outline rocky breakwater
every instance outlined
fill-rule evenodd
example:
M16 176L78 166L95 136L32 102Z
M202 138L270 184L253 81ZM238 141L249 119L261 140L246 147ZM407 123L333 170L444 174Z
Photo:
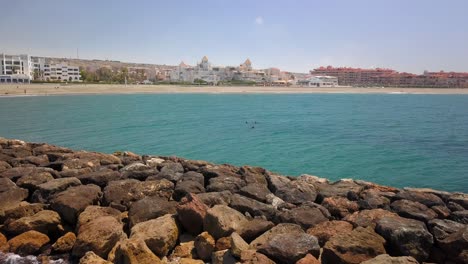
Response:
M17 140L0 139L0 252L0 260L12 253L24 256L32 255L43 263L88 263L350 263L468 263L468 194L450 193L426 189L398 189L362 181L344 180L333 182L313 176L285 177L257 167L220 165L174 157L142 156L127 152L108 154L72 150L47 144L27 143Z

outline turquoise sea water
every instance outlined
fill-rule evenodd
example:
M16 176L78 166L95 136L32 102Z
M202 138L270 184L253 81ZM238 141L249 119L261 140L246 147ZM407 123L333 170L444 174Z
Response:
M427 187L444 190L468 192L468 96L464 95L340 94L275 95L155 94L147 95L52 96L34 97L0 98L0 136L38 142L45 142L74 148L106 152L111 153L118 150L128 150L141 154L175 155L193 159L201 159L218 163L247 164L262 167L287 175L311 174L332 179L349 178L361 179L399 187Z

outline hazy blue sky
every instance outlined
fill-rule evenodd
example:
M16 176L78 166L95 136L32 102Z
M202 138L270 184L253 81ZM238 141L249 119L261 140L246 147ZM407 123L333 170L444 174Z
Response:
M129 1L103 0L97 1L69 0L0 0L0 52L15 53L26 53L42 56L76 57L77 47L81 58L92 58L164 64L178 64L181 60L193 65L206 54L214 65L238 65L249 56L255 68L276 67L286 70L305 72L317 66L324 65L364 67L388 67L403 71L419 73L425 70L445 70L468 71L468 0L433 1L429 0L394 0L290 1L256 1L252 0L232 1L175 0L157 1Z

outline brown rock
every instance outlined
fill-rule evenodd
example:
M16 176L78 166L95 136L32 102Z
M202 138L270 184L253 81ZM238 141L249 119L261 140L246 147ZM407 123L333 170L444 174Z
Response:
M393 202L391 205L392 210L397 213L403 217L410 218L426 222L437 217L437 214L431 209L421 203L403 199Z
M244 223L237 232L246 242L250 242L256 238L260 235L272 228L275 225L271 222L263 219L257 218L253 218L255 219L249 220L250 221Z
M348 233L339 234L331 238L324 246L322 256L322 263L344 263L348 264L355 263L360 263L364 261L386 253L384 246L385 242L385 239L373 231L371 227L364 228L362 227L357 227L356 229Z
M208 208L195 194L190 194L183 198L177 207L178 218L183 227L187 230L190 234L195 235L199 234L203 229L203 224Z
M196 237L194 244L198 257L203 260L208 261L210 258L214 250L215 246L215 241L213 237L207 232L202 233Z
M359 210L359 206L358 206L357 202L350 201L346 198L340 197L328 197L323 200L322 205L323 206L328 209L332 216L337 217L335 218L341 219L346 216Z
M396 194L395 198L400 199L404 199L412 201L421 203L427 206L428 207L439 205L443 206L445 204L442 199L438 196L434 194L427 192L412 191L406 190L404 190Z
M7 238L1 233L0 234L0 252L8 252L9 248L9 246L7 242Z
M343 220L350 222L355 227L360 226L365 227L370 226L375 227L377 221L384 217L397 217L398 215L389 211L382 209L373 209L371 210L365 210L359 211L345 217Z
M320 223L313 227L307 230L307 233L316 236L318 239L320 246L324 247L322 246L331 238L336 235L350 232L353 230L353 226L349 223L345 221L339 221L333 220L335 221L329 221Z
M115 254L114 263L131 264L155 264L162 263L159 257L154 254L148 247L143 240L137 239L126 239L118 244Z
M5 171L12 168L10 164L5 161L0 160L0 174Z
M309 253L317 257L320 255L320 247L317 238L311 235L304 233L296 234L290 233L285 234L278 234L268 241L258 249L260 253L264 254L275 261L280 263L284 263L293 264L302 258Z
M165 198L157 196L152 196L150 197L146 197L138 201L132 203L128 212L129 224L130 228L134 226L135 224L163 216L167 214L175 214L177 202L173 201L169 201Z
M37 186L37 189L33 194L32 200L36 202L40 202L44 203L49 201L49 199L51 199L53 194L61 192L65 190L70 187L75 186L81 185L81 182L75 177L71 177L69 178L60 178L52 180L49 181L44 183Z
M28 197L28 190L17 187L14 182L7 178L0 178L0 212L17 207L20 202Z
M231 238L229 237L222 237L216 241L215 247L215 251L219 251L229 249L231 248Z
M71 251L76 241L76 235L72 232L68 232L63 236L58 239L57 240L52 246L52 250L56 252L66 252Z
M215 192L203 193L197 194L198 197L203 203L209 207L213 207L215 205L227 205L231 202L230 196L232 195L230 191L224 191L220 192Z
M250 243L251 248L257 249L262 246L269 241L274 237L279 234L294 234L298 235L304 233L303 229L298 225L294 224L286 223L281 223L283 224L279 224L258 237Z
M397 257L393 257L387 254L383 254L369 260L367 260L361 263L362 264L417 264L420 263L413 258L414 257L407 256Z
M312 255L311 254L307 254L305 257L297 261L296 264L320 264L320 261Z
M113 208L108 207L104 207L92 205L93 206L89 206L79 215L76 230L79 230L80 226L82 226L89 222L102 216L111 216L115 218L116 220L120 221L120 214L121 212Z
M266 184L253 183L241 188L240 192L238 193L249 198L251 198L261 202L266 203L267 201L267 196L271 193Z
M446 238L440 241L439 242L440 248L444 250L447 255L448 259L453 261L457 263L467 263L468 261L468 232L468 227L466 224L464 227L446 237Z
M246 243L240 235L235 232L231 234L231 254L235 257L240 257L242 252L245 250L249 249L249 244Z
M45 204L35 203L31 204L25 201L19 203L14 207L5 211L3 216L0 212L0 223L2 223L6 225L11 222L21 218L31 216L42 210L43 210L47 207Z
M198 258L195 248L194 241L190 241L188 242L182 242L174 248L174 249L171 255L171 258L190 258L188 259Z
M48 236L42 233L32 230L21 234L15 237L8 241L9 248L10 252L18 254L22 256L30 255L39 253L41 250L50 240Z
M108 254L117 242L127 237L124 232L122 223L112 216L101 216L79 227L77 239L72 251L72 255L78 257L83 256L86 252L91 251L95 252L99 256L103 258L107 258Z
M131 232L130 239L140 239L144 241L151 250L159 257L163 257L167 255L169 251L175 247L179 234L179 230L173 216L169 214L155 219L154 219L139 223L132 227Z
M6 227L7 232L11 234L16 235L23 233L27 231L34 230L46 234L50 236L56 236L63 231L63 227L61 225L61 219L59 215L54 211L48 210L44 210L38 212L32 216L24 217L9 223Z
M314 226L322 222L328 221L328 219L322 212L319 208L315 207L305 206L294 208L290 210L284 211L279 214L279 218L281 222L294 223L300 225L304 228L309 228Z
M111 262L104 259L99 256L92 251L88 251L80 260L79 264L112 264Z
M44 172L33 173L25 175L20 178L16 181L16 184L20 187L27 189L33 192L36 190L39 185L45 183L54 179L54 178L50 172L48 172L44 171Z
M253 250L245 250L241 252L240 263L245 264L275 264L275 262L270 259L266 256Z
M208 210L204 220L204 230L208 231L213 237L217 239L225 236L229 236L233 232L239 230L243 223L247 221L244 215L237 211L227 206L221 205L215 205L214 207Z
M430 208L437 214L437 218L442 219L444 219L450 216L451 211L444 205L445 206L434 206Z
M96 171L92 171L81 173L80 174L76 176L83 184L94 184L99 186L103 188L108 185L108 183L112 181L119 180L123 177L122 176L119 172L113 170L107 169L103 169Z
M222 250L224 251L219 251L213 252L211 259L211 264L234 264L236 263L236 259L231 255L229 250Z

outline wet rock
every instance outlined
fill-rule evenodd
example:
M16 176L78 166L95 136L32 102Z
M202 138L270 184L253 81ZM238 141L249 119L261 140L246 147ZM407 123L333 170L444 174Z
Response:
M279 214L279 218L280 222L293 223L297 224L301 226L306 229L314 226L322 222L328 221L328 218L324 215L320 209L314 207L306 206L302 206L293 209L282 212Z
M313 227L308 229L307 233L314 236L318 239L320 246L326 245L324 244L333 237L338 234L342 234L351 232L353 229L353 225L345 221L325 221L327 222L322 222Z
M154 264L163 263L158 256L155 255L148 247L143 240L137 239L126 239L118 244L115 254L114 263L137 264Z
M442 206L445 205L445 204L441 198L436 195L431 193L412 191L411 191L404 190L396 194L395 198L398 199L404 199L412 201L421 203L429 207L440 205Z
M276 212L273 206L265 204L253 199L249 198L243 196L238 194L231 195L231 200L230 207L231 207L242 213L248 213L253 216L262 216L266 218L272 220L275 216Z
M359 209L357 202L351 201L345 198L341 197L328 197L323 200L322 205L323 206L331 213L331 215L339 219L341 219L354 212L358 211Z
M222 250L224 251L219 251L213 252L211 260L211 264L234 264L237 262L235 258L231 255L229 250Z
M320 264L320 261L312 255L311 254L307 254L307 255L295 263L298 264Z
M253 250L245 250L241 252L240 263L245 264L275 264L275 262L270 259L266 256Z
M92 251L102 258L106 258L111 250L117 242L127 237L124 232L122 223L112 216L103 216L92 220L91 221L80 226L75 244L72 251L72 255L76 257L82 257L87 251Z
M326 243L323 249L322 258L322 263L344 263L348 264L355 263L360 263L379 255L386 253L384 246L385 242L384 238L374 232L374 230L370 227L365 228L361 227L360 226L350 232L341 233L334 236Z
M246 197L254 199L261 202L266 203L267 201L267 196L271 194L271 193L266 184L253 183L246 186L245 186L240 189L239 194L240 194Z
M251 248L257 249L261 247L266 243L272 239L274 237L280 234L290 234L299 235L305 232L303 230L299 225L296 224L284 223L277 225L264 233L260 236L258 237L250 243Z
M159 257L163 257L167 255L169 251L175 247L179 234L179 230L177 226L176 222L173 216L169 214L155 219L154 219L139 223L132 227L130 237L132 239L139 239L143 240L150 249L154 253Z
M28 231L33 230L46 234L50 236L57 236L64 229L61 225L61 219L58 213L54 211L48 210L42 210L31 216L26 216L11 222L6 226L5 230L9 233L13 235L17 235Z
M37 190L33 193L32 200L36 202L40 202L44 203L49 201L52 197L53 194L61 192L65 190L70 187L81 185L80 180L74 177L68 178L60 178L52 180L37 186Z
M197 195L203 203L209 207L213 207L215 205L227 205L230 203L231 199L231 195L232 195L230 191L223 191L221 192L215 192L203 193L197 194Z
M247 221L244 215L237 211L227 206L221 205L216 205L208 210L204 220L204 230L209 232L213 237L217 239L222 237L229 236L233 232L239 230L243 223Z
M76 241L76 235L72 232L68 232L68 233L57 239L57 240L52 246L52 250L55 252L59 252L59 253L71 251Z
M6 178L0 178L0 212L5 211L9 209L15 208L20 202L28 197L28 190L21 188L17 187L10 179Z
M181 163L166 163L161 169L158 175L159 178L166 179L170 181L177 182L182 176L184 172L184 169Z
M231 254L235 257L241 258L240 257L242 252L249 249L249 244L246 243L240 235L235 232L231 234Z
M169 214L175 214L177 202L172 201L168 201L167 199L157 196L153 196L151 197L146 197L142 199L131 204L128 212L129 224L130 228L134 226L135 224L160 217Z
M51 208L56 211L61 215L63 219L72 225L76 224L79 214L88 206L97 204L102 196L101 188L92 184L88 185L83 185L71 187L66 190L55 195L51 200Z
M398 200L392 203L391 206L392 210L398 214L403 217L410 218L426 222L437 217L437 215L434 211L423 204L416 202L403 199L402 200Z
M197 196L193 194L189 194L184 198L182 200L177 207L178 218L180 222L184 228L188 232L193 235L199 234L203 229L203 224L208 208Z
M8 241L9 248L10 252L18 254L22 256L30 255L39 253L41 250L50 240L48 236L42 233L32 230L21 234L15 237Z
M395 255L411 256L419 261L423 261L428 258L430 249L433 244L433 236L428 232L424 223L416 220L399 217L382 217L377 223L375 231L387 240L388 244L389 253Z
M112 263L102 258L96 254L92 251L88 251L80 260L79 264L112 264Z
M120 214L121 212L115 209L110 207L106 207L96 206L92 205L85 208L85 210L79 215L77 223L77 231L82 226L100 217L105 216L109 216L113 217L118 221L120 221Z
M37 173L33 173L23 176L16 181L16 183L19 187L27 189L32 193L33 192L37 189L39 185L45 183L54 179L54 178L51 173L47 172L41 172Z
M174 198L175 200L179 200L181 199L188 194L191 193L197 194L206 192L205 191L205 187L204 189L203 185L196 181L188 180L183 180L185 181L181 181L177 182L175 187L174 194Z
M304 233L298 234L278 234L268 241L258 249L259 252L280 263L289 263L293 264L302 258L309 253L316 257L320 256L320 247L317 238L311 235Z
M397 257L393 257L387 254L383 254L373 258L365 261L361 263L364 264L418 264L418 261L412 257L407 256Z
M104 169L96 171L95 171L82 174L76 176L82 183L83 184L94 184L102 188L104 188L109 182L117 180L120 180L122 177L120 173L116 171L108 169Z
M447 255L448 259L457 263L468 263L468 251L467 253L468 245L468 226L465 225L464 227L460 229L456 232L451 234L443 240L439 241L439 245L444 251Z
M287 183L282 187L275 191L275 195L277 196L286 202L298 205L302 204L306 202L314 202L317 196L317 192L314 186L304 181L298 180L294 180L296 181L291 181Z
M398 216L397 214L386 210L380 209L373 209L371 210L365 210L359 211L347 216L343 220L350 222L355 227L360 226L365 227L370 226L375 227L377 222L377 221L384 217L394 217Z
M208 232L204 232L199 235L196 238L194 242L194 246L196 251L199 258L205 261L207 261L210 259L215 247L215 240Z
M434 219L428 222L428 227L430 231L433 235L435 239L436 243L438 243L446 238L452 234L455 233L461 229L466 225L457 222L445 219L444 220L438 219Z
M245 241L250 242L256 238L260 235L269 230L275 226L272 222L263 219L257 218L253 218L255 219L249 220L250 221L244 223L237 232Z
M461 211L457 211L452 213L449 218L454 221L464 224L468 224L468 210L465 210Z

